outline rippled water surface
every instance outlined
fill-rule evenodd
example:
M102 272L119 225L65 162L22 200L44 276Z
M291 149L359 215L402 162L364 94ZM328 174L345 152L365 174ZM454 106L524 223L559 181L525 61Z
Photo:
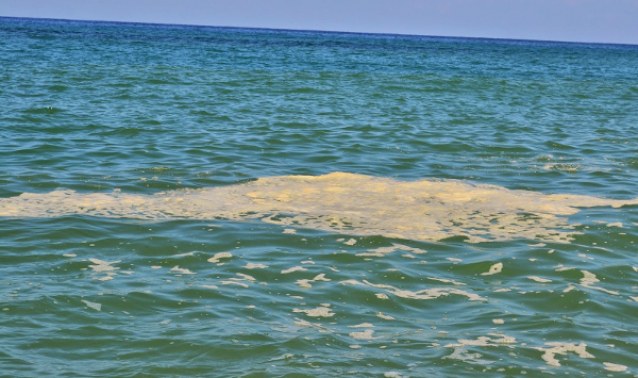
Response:
M0 374L13 377L58 376L388 376L636 376L638 372L638 106L638 47L629 46L80 22L0 18Z

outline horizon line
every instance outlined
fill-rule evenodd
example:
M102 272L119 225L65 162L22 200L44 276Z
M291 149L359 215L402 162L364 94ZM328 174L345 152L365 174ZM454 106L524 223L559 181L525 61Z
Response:
M544 43L569 44L619 46L634 47L638 47L638 43L608 42L599 42L577 41L521 38L493 37L474 36L414 34L410 33L382 32L345 31L337 30L303 29L271 27L249 26L225 25L199 24L176 23L166 22L134 21L112 20L58 18L42 17L4 16L0 15L0 19L22 19L40 21L84 22L141 25L192 27L227 29L240 29L274 31L324 33L366 35L435 38L448 39L492 40L497 41L529 42Z

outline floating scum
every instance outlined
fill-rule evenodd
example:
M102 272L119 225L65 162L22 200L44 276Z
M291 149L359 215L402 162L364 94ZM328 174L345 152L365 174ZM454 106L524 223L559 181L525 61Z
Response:
M118 193L79 193L69 190L55 191L48 193L24 193L18 196L0 199L0 217L53 217L77 214L103 217L157 220L168 219L213 219L244 220L258 219L269 223L357 235L375 235L424 241L436 241L454 236L466 237L469 242L502 241L524 238L558 242L569 242L575 233L575 225L568 222L568 216L577 213L582 208L605 206L618 207L638 204L638 199L618 200L571 194L544 194L530 191L512 190L494 185L474 184L456 180L432 180L406 181L348 173L337 172L319 176L281 176L260 178L254 181L228 186L163 192L152 195L141 195Z

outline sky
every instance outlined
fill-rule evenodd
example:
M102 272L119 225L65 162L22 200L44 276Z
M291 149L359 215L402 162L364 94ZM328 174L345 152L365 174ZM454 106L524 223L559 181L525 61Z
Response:
M638 44L638 0L0 0L0 16L146 22L163 23L340 31L478 37Z

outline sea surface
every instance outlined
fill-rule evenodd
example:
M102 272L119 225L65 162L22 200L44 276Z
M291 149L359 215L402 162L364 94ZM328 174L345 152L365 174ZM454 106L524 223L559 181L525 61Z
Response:
M341 377L455 377L638 376L638 46L115 23L0 18L0 376L7 377Z

